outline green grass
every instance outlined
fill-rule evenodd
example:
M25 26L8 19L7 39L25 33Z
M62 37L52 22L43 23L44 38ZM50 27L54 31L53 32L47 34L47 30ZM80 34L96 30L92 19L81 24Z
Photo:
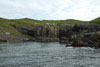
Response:
M89 22L92 23L100 24L100 17L97 18L92 20Z
M0 23L0 34L4 34L9 33L13 35L23 35L19 32L14 28L7 23Z
M18 26L22 26L23 24L23 26L32 25L36 26L37 25L43 25L47 23L52 24L58 25L63 24L71 24L84 23L89 23L87 22L91 23L95 23L100 24L100 17L99 17L95 19L90 21L84 21L71 19L65 20L36 20L27 18L17 19L10 19L0 18L0 22L11 24L18 25Z
M1 18L0 21L1 22L5 22L17 25L19 25L19 26L23 24L23 25L30 24L35 26L36 25L43 25L47 23L52 24L58 25L63 24L71 24L84 23L88 21L73 20L74 19L64 20L36 20L27 18L17 19L5 19Z

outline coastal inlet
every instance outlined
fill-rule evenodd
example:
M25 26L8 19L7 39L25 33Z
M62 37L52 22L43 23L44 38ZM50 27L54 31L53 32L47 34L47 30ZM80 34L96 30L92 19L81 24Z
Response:
M99 49L95 49L87 47L67 47L66 49L65 45L67 44L61 44L57 42L45 43L29 42L23 43L25 42L20 42L22 43L4 43L0 44L0 67L99 67L100 65L100 51Z

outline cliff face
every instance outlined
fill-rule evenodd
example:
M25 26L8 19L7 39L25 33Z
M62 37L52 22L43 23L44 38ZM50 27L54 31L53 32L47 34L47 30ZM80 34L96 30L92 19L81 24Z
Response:
M58 43L59 39L59 27L55 25L48 25L47 24L43 25L33 26L31 28L27 27L26 27L12 26L19 31L21 33L31 37L35 38L35 41L44 42L52 42L57 41Z
M84 33L86 34L81 34L77 36L73 39L73 41L71 45L67 45L67 46L80 47L91 47L100 48L100 32L96 32L92 33L86 33L88 34Z
M100 31L100 25L96 24L87 24L81 23L83 24L72 24L74 25L68 24L61 24L60 26L45 24L46 25L41 25L29 27L25 27L13 26L13 27L19 31L21 33L31 37L35 38L35 41L44 42L52 42L56 41L59 42L57 41L64 42L68 42L68 43L72 41L73 41L73 40L77 35L86 33L90 33Z
M61 42L66 42L73 41L73 40L77 35L86 33L90 33L100 31L100 25L96 24L86 24L82 23L80 24L76 24L72 25L66 24L68 25L61 25L59 29L59 37Z

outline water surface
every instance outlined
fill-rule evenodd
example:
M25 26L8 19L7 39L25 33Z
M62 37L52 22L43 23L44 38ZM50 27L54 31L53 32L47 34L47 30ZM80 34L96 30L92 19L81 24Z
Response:
M42 43L32 42L29 42L25 43L6 43L0 44L0 67L100 67L100 51L99 49L85 48L86 47L78 48L74 48L70 47L66 48L65 45L67 44L61 44L57 42L47 43Z

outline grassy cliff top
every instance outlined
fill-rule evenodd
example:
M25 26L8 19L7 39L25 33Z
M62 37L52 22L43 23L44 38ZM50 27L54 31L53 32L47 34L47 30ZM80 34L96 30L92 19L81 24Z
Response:
M71 19L65 20L36 20L27 18L15 19L10 19L0 18L0 35L6 33L10 33L16 35L23 35L15 29L12 25L19 27L24 27L31 28L35 26L40 25L50 24L58 26L61 24L71 24L84 23L95 23L100 24L100 17L98 18L97 18L91 21L84 21Z
M89 22L92 23L100 24L100 17L97 18L92 20Z
M58 25L63 24L74 24L86 22L88 21L75 20L74 19L62 20L36 20L27 18L15 19L10 19L0 18L0 22L10 23L17 24L22 24L20 23L24 24L22 23L27 24L41 25L46 24L46 23Z
M84 23L95 23L100 24L100 17L97 18L90 21L84 21L71 19L65 20L36 20L28 18L14 19L10 19L0 18L0 23L4 23L13 24L19 26L21 26L24 25L22 26L26 25L24 26L32 25L36 26L37 25L52 24L54 25L67 24L71 24Z

